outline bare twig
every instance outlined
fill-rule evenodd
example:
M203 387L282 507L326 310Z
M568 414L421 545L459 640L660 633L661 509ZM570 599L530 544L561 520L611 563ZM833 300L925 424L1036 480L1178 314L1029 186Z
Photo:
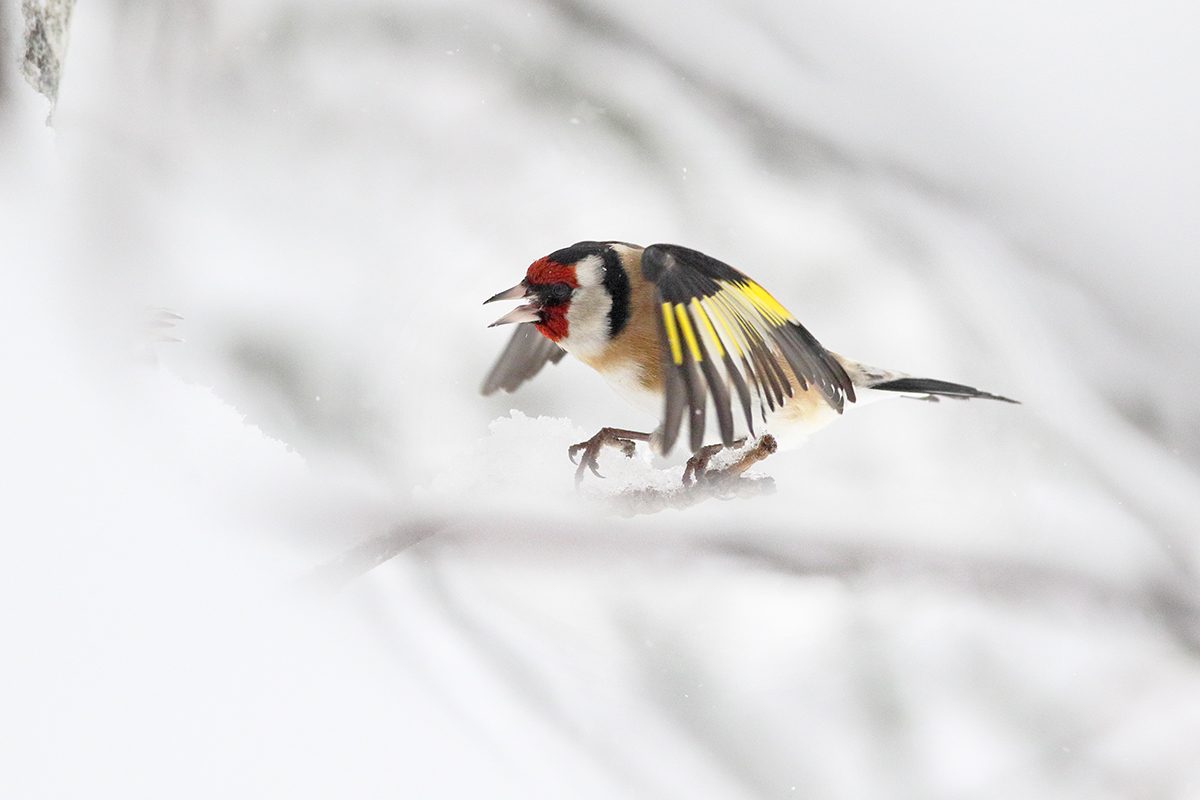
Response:
M657 513L669 508L682 510L709 499L746 499L775 492L774 480L768 476L744 476L748 469L777 451L777 441L769 434L764 434L749 447L736 452L736 458L731 464L711 469L710 462L727 448L721 445L713 445L701 449L688 462L679 487L671 489L646 488L625 490L607 498L608 505L619 514L626 516Z
M425 520L399 524L386 533L375 536L362 542L329 561L315 567L296 581L302 587L336 591L407 549L449 527L445 522Z

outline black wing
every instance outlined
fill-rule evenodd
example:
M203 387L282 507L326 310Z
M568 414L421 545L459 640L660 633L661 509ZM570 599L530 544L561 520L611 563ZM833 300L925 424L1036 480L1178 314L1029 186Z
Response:
M794 373L802 391L812 384L830 406L841 413L847 400L855 402L854 386L839 362L780 304L759 285L730 266L694 250L675 245L655 244L644 249L641 262L643 277L656 285L661 314L657 315L664 368L665 405L662 450L669 453L678 436L685 406L688 410L692 452L702 446L707 402L711 395L724 444L733 443L732 391L737 397L749 428L753 433L752 390L758 399L761 413L782 405L794 391L780 363L781 357Z
M481 388L483 396L490 395L498 389L511 392L538 373L547 362L558 363L567 352L537 331L534 323L519 323L514 334L487 376Z

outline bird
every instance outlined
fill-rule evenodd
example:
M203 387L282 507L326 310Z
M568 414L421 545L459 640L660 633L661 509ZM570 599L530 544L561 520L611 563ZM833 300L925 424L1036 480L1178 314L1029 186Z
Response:
M620 241L581 241L533 261L520 283L483 301L526 301L488 326L515 324L517 328L481 385L482 395L513 391L568 353L598 372L619 395L660 419L659 428L649 432L604 427L594 437L569 449L570 458L582 451L576 474L577 485L588 467L598 476L597 455L604 446L618 446L632 456L635 441L647 442L653 450L667 456L679 440L686 417L688 449L695 455L707 446L734 447L747 435L770 434L786 449L842 415L847 407L890 395L907 395L935 401L941 397L1019 402L972 387L869 366L828 351L781 303L747 275L711 256L677 244L654 244L644 247Z

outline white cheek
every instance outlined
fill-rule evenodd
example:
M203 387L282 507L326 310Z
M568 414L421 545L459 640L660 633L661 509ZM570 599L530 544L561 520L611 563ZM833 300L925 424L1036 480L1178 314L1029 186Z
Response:
M575 263L577 285L584 288L598 287L603 281L603 261L599 256L591 255Z
M567 337L559 343L565 349L582 359L598 358L609 343L609 322L608 315L612 305L611 299L601 286L577 291L572 300L566 316L568 323Z

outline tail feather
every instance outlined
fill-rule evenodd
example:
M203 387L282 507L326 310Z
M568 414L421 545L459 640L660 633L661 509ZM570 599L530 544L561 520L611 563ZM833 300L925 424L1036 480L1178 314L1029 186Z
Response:
M871 384L870 388L878 390L925 395L931 399L941 396L963 399L981 398L1011 403L1020 403L1013 399L990 393L981 391L973 387L934 379L905 377Z

